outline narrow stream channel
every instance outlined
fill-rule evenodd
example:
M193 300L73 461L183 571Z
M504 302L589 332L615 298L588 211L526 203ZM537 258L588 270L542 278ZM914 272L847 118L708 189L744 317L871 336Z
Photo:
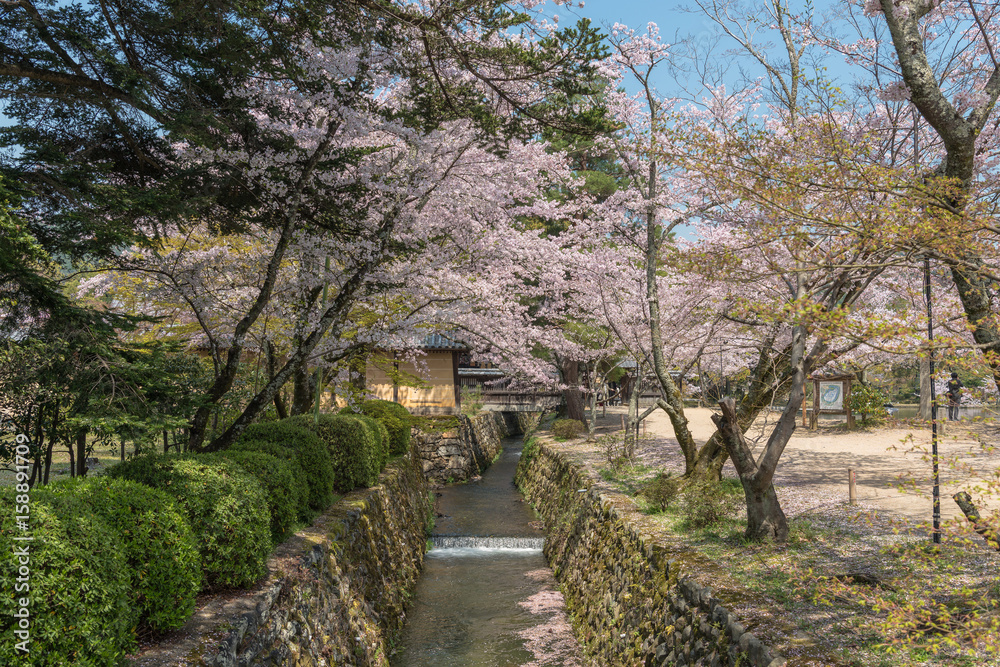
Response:
M423 572L408 611L407 623L391 664L395 667L519 667L523 665L580 665L579 653L562 608L562 599L542 554L543 533L529 524L535 516L512 483L522 446L522 439L508 439L503 442L503 453L478 481L442 488L435 507L437 516L431 540L434 546L425 556Z

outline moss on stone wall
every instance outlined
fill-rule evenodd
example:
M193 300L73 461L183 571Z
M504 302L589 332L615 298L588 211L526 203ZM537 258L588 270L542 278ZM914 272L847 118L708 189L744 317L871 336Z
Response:
M740 625L736 616L690 576L693 568L685 567L685 554L669 551L636 531L608 499L602 496L579 467L566 461L546 443L532 446L532 456L522 456L515 482L540 514L547 534L545 555L561 585L578 637L587 652L600 664L661 666L688 665L775 667L786 663Z
M412 418L414 426L412 445L414 453L420 460L424 473L430 481L437 483L463 482L483 473L500 454L504 438L522 434L537 425L540 414L524 412L483 412L472 417L462 416L437 417L431 416L416 416Z

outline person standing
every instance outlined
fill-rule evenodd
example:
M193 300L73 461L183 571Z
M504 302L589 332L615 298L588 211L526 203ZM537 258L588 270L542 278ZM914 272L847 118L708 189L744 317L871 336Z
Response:
M961 391L964 386L958 378L957 372L951 372L951 378L947 384L947 388L946 395L949 401L948 408L948 420L959 421L959 408L961 397Z

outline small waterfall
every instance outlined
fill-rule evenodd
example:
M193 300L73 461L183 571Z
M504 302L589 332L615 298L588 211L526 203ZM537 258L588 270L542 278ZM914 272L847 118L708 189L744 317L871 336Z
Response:
M458 548L487 549L493 550L500 549L542 549L544 545L544 538L528 537L497 537L475 536L431 536L431 542L434 548L447 548L451 549Z

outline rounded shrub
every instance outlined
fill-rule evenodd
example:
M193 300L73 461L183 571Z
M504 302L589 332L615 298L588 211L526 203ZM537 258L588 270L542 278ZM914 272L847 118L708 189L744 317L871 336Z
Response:
M392 401L374 399L364 401L359 407L362 414L375 418L384 424L389 434L389 450L390 456L397 456L408 452L411 436L410 413L406 408ZM354 413L353 408L343 408L342 413Z
M82 499L73 494L35 488L30 491L30 504L23 503L14 490L4 489L0 494L4 509L0 514L0 585L5 593L0 596L0 664L51 667L66 665L89 667L117 665L135 647L135 630L139 617L138 608L131 603L130 579L122 542L111 527ZM30 654L17 652L16 643L22 640L14 633L24 625L15 615L20 613L22 598L27 601ZM17 525L16 515L27 515L27 532ZM29 534L34 540L22 541L15 539Z
M257 479L267 493L271 520L270 524L272 537L276 544L283 542L291 531L302 510L301 503L305 502L305 490L304 480L299 479L297 485L294 477L292 461L288 459L280 459L270 454L258 451L231 450L217 454L234 462Z
M343 493L358 487L367 487L376 483L381 469L382 449L376 442L376 436L372 429L357 415L344 415L321 414L318 423L310 416L301 416L289 418L295 423L311 429L326 443L330 454L334 480L334 488Z
M132 590L133 601L139 611L141 621L156 632L165 632L180 627L193 613L202 578L201 560L194 534L182 511L167 493L134 481L101 476L88 479L73 489L121 538Z
M229 450L257 451L288 460L293 464L292 471L296 487L293 493L305 495L305 502L300 504L301 509L299 519L310 522L318 513L326 510L334 499L334 477L329 450L325 442L312 430L287 419L281 421L251 424Z
M551 428L551 433L556 439L563 440L578 438L582 436L586 431L586 427L581 421L573 419L557 419L553 424Z
M129 479L164 491L173 497L183 509L198 541L206 587L246 587L256 582L265 572L267 559L272 547L267 495L257 480L235 463L220 457L146 455L134 458L109 468L107 476Z
M863 425L877 425L886 421L888 414L885 408L885 404L888 400L887 395L879 388L870 384L857 384L851 387L850 406L853 413L858 416Z
M666 510L676 499L679 495L682 481L680 477L675 477L669 472L665 473L660 472L653 478L646 482L641 491L641 495L646 499L652 509L661 512Z

